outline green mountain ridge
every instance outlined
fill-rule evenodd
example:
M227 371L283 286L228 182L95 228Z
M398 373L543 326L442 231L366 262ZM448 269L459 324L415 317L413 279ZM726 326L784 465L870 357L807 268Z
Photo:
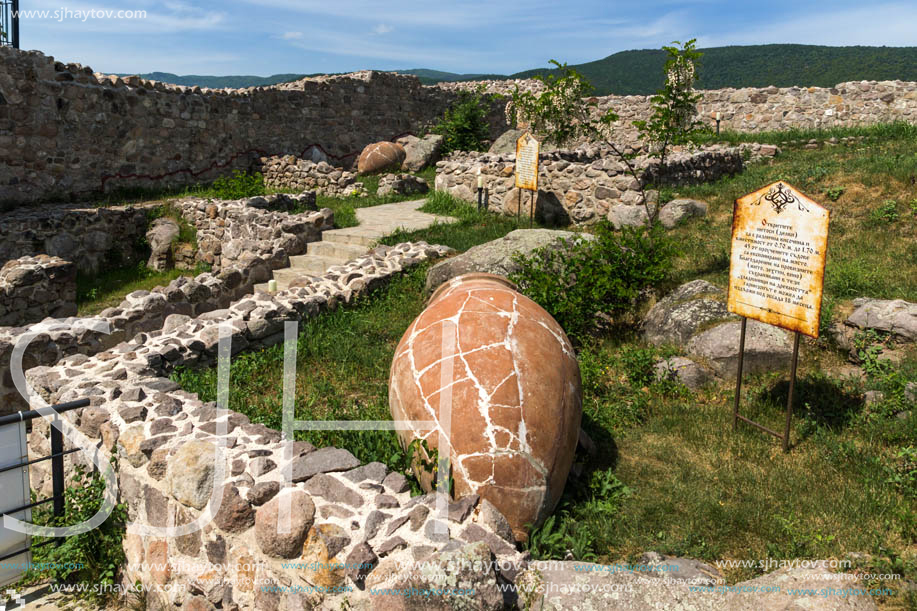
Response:
M701 49L703 53L697 87L707 89L778 86L812 86L829 87L841 82L867 80L894 80L917 81L917 47L891 47L859 46L840 47L792 44L730 46ZM619 94L651 94L662 86L662 69L666 56L663 50L631 50L616 53L602 59L571 66L586 76L594 86L596 95ZM139 75L144 78L182 85L214 88L264 86L291 81L316 74L277 74L270 76L224 76L178 75L160 72ZM553 72L546 68L528 70L510 75L477 73L461 74L422 68L395 71L415 75L425 84L488 79L524 78Z

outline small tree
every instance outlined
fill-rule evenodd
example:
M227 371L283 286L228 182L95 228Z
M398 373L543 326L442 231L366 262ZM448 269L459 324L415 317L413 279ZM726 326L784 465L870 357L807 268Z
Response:
M636 179L643 204L651 225L658 219L658 208L649 206L644 179L635 164L636 153L625 151L622 146L614 141L614 127L620 116L611 109L601 113L594 98L587 98L593 87L581 73L552 59L560 75L535 76L544 84L544 90L539 94L515 88L508 110L511 120L526 122L549 142L562 146L581 138L604 141L624 164L629 174ZM701 53L696 50L696 39L683 43L675 41L672 46L663 46L668 56L664 69L666 76L665 86L650 99L652 112L648 119L633 122L648 156L658 159L659 169L664 168L672 146L696 143L704 127L697 119L696 105L701 96L692 90Z
M483 86L473 91L461 91L456 102L445 112L443 117L437 125L433 128L432 132L443 136L443 155L457 150L466 151L484 151L484 141L488 138L490 130L487 118L489 106L483 92Z

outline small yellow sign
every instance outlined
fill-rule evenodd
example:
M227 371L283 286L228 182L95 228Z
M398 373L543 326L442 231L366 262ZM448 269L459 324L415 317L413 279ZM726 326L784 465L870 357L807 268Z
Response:
M813 337L818 337L830 212L782 180L736 200L733 221L728 298L728 310L739 315Z
M530 133L526 132L517 140L516 147L515 174L515 185L517 188L537 191L539 156L540 144Z

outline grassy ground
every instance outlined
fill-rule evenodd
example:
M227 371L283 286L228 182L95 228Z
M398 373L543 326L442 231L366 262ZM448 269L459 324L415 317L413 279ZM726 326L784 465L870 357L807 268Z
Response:
M829 341L806 341L802 349L790 453L782 453L777 441L745 426L733 433L731 419L734 383L722 380L698 392L652 378L652 364L677 350L646 346L631 319L588 338L578 349L584 385L584 428L598 447L595 455L581 455L554 518L532 535L529 546L535 557L592 559L603 562L634 559L645 550L689 556L713 562L831 558L852 559L854 571L897 574L917 581L917 411L904 395L905 383L917 380L917 350L903 351L896 366L884 365L872 355L856 371ZM778 178L790 182L833 210L825 295L835 316L846 314L855 295L917 300L917 248L914 240L917 158L906 137L899 136L868 139L852 148L790 149L777 160L752 166L744 173L712 184L680 188L676 195L701 198L711 204L708 216L670 232L682 248L673 265L671 285L701 276L725 285L732 200ZM392 281L375 296L306 323L299 342L298 417L375 419L388 417L386 387L389 364L399 337L422 308L423 267ZM230 406L272 426L279 426L280 348L238 357L233 364ZM421 238L463 250L514 229L515 221L483 215L440 194L430 198L427 210L460 217L460 224L390 237L388 242ZM781 424L787 391L787 372L745 377L742 413L776 429ZM405 458L391 433L334 434L310 433L313 443L341 443L364 460L378 459L405 468ZM215 375L213 371L182 371L176 377L185 388L213 400ZM899 594L877 599L885 608L915 608L917 599L901 582L873 581L872 587L890 587ZM767 572L759 566L720 566L731 584ZM863 396L867 390L883 390L883 400L867 405Z
M79 316L90 316L98 313L105 309L118 306L127 294L139 290L149 290L157 286L163 286L181 276L193 276L203 272L204 268L193 270L171 270L163 272L157 272L145 267L145 260L133 266L116 268L94 275L77 275L77 303Z

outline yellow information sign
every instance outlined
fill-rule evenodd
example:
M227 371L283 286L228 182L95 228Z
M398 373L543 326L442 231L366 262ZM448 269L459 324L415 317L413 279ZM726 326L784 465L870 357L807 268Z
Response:
M525 133L517 140L516 147L515 174L515 185L517 188L537 191L538 169L538 163L540 144L531 134Z
M736 200L734 208L728 298L728 310L739 315L816 338L818 334L830 212L785 182L777 182Z

